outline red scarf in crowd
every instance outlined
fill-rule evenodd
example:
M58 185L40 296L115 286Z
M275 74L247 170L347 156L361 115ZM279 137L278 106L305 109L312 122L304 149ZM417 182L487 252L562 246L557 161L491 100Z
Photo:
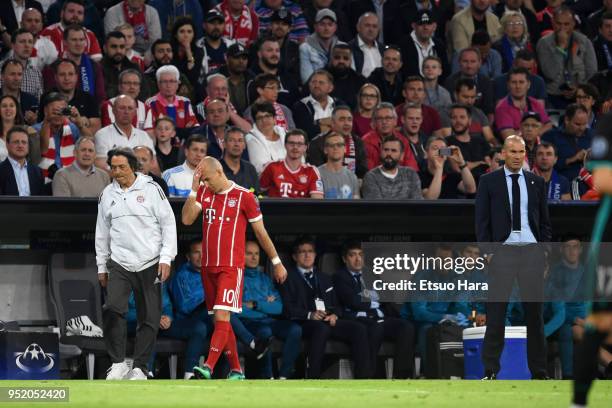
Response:
M141 10L136 12L132 12L129 7L127 0L124 0L122 5L124 16L126 22L133 26L135 35L143 38L148 41L149 37L148 28L146 22L145 6L143 6Z
M288 124L284 113L282 109L280 104L274 101L273 105L275 110L275 119L276 125L282 127L286 130L290 130L288 128Z
M243 5L241 14L238 19L234 19L228 6L227 1L223 1L223 3L219 5L219 10L225 15L225 29L223 34L226 38L235 40L245 46L250 45L252 38L254 28L255 30L253 16L248 6Z
M62 132L60 139L60 147L59 145L61 162L62 168L71 165L75 159L74 150L75 140L68 120L65 120L61 130ZM43 154L39 166L42 170L43 175L45 178L45 182L49 182L48 175L48 171L49 167L55 164L57 146L55 146L55 139L52 133L49 138L49 146L47 152Z

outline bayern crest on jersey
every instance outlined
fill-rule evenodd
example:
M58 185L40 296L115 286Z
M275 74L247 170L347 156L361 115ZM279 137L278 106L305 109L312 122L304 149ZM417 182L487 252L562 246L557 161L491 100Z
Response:
M228 206L231 208L235 207L237 202L235 198L234 200L233 198L228 200Z
M301 175L299 178L300 183L304 184L307 183L308 179L306 175Z

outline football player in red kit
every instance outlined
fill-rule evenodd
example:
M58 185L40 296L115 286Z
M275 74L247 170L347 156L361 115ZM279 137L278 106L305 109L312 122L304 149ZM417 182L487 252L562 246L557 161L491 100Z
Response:
M251 192L228 180L219 161L207 155L195 169L191 192L182 209L182 222L186 225L191 225L203 212L202 267L202 282L204 287L206 304L209 312L214 314L215 327L210 344L208 358L202 367L196 366L193 370L196 378L210 379L218 359L223 352L228 358L231 370L228 379L244 379L237 352L236 341L230 322L230 312L241 313L242 306L243 273L247 222L251 224L256 237L262 248L271 260L274 268L274 279L281 284L286 278L287 273L265 228L257 199Z

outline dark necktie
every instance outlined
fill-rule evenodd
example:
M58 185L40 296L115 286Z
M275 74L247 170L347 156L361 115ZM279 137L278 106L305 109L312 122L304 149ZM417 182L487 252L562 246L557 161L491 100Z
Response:
M362 290L361 279L361 274L353 274L353 277L357 285L358 290L360 291Z
M519 174L511 174L510 176L512 179L512 231L521 231L521 213L520 204L521 200L519 183L518 182Z
M307 271L309 272L304 272L304 276L311 287L312 288L314 289L315 285L314 277L314 273L311 271Z

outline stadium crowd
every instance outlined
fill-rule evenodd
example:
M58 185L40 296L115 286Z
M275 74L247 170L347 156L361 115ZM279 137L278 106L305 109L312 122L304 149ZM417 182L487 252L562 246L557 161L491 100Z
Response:
M190 193L195 168L206 155L219 159L228 178L263 197L337 199L473 199L481 176L502 166L501 145L510 134L523 137L527 151L524 167L545 178L549 200L598 200L587 166L596 120L612 108L612 1L514 0L180 0L12 0L0 2L0 195L96 197L110 181L107 153L115 147L132 147L144 174L150 175L169 196L185 197ZM320 377L325 346L328 337L347 342L355 364L355 377L374 377L377 351L385 338L398 342L393 376L404 379L414 374L414 344L423 357L426 329L443 318L462 322L478 308L470 304L416 303L388 311L374 292L366 292L369 302L360 300L362 256L359 247L347 245L342 254L344 269L331 278L314 270L316 243L305 239L295 244L292 255L297 267L279 289L259 269L259 248L251 241L247 246L243 315L231 322L238 338L261 359L260 377L272 377L272 353L264 353L272 336L285 340L278 377L290 378L298 353L296 338L309 337L309 378ZM203 307L203 290L192 283L199 279L199 245L195 243L189 248L188 259L165 289L161 335L188 339L185 368L196 365L211 327ZM560 340L564 376L571 377L572 327L586 316L584 305L551 303L545 333ZM577 269L581 241L571 237L560 268ZM312 307L333 283L337 294L325 303L331 315ZM306 279L311 291L304 291L299 278Z

